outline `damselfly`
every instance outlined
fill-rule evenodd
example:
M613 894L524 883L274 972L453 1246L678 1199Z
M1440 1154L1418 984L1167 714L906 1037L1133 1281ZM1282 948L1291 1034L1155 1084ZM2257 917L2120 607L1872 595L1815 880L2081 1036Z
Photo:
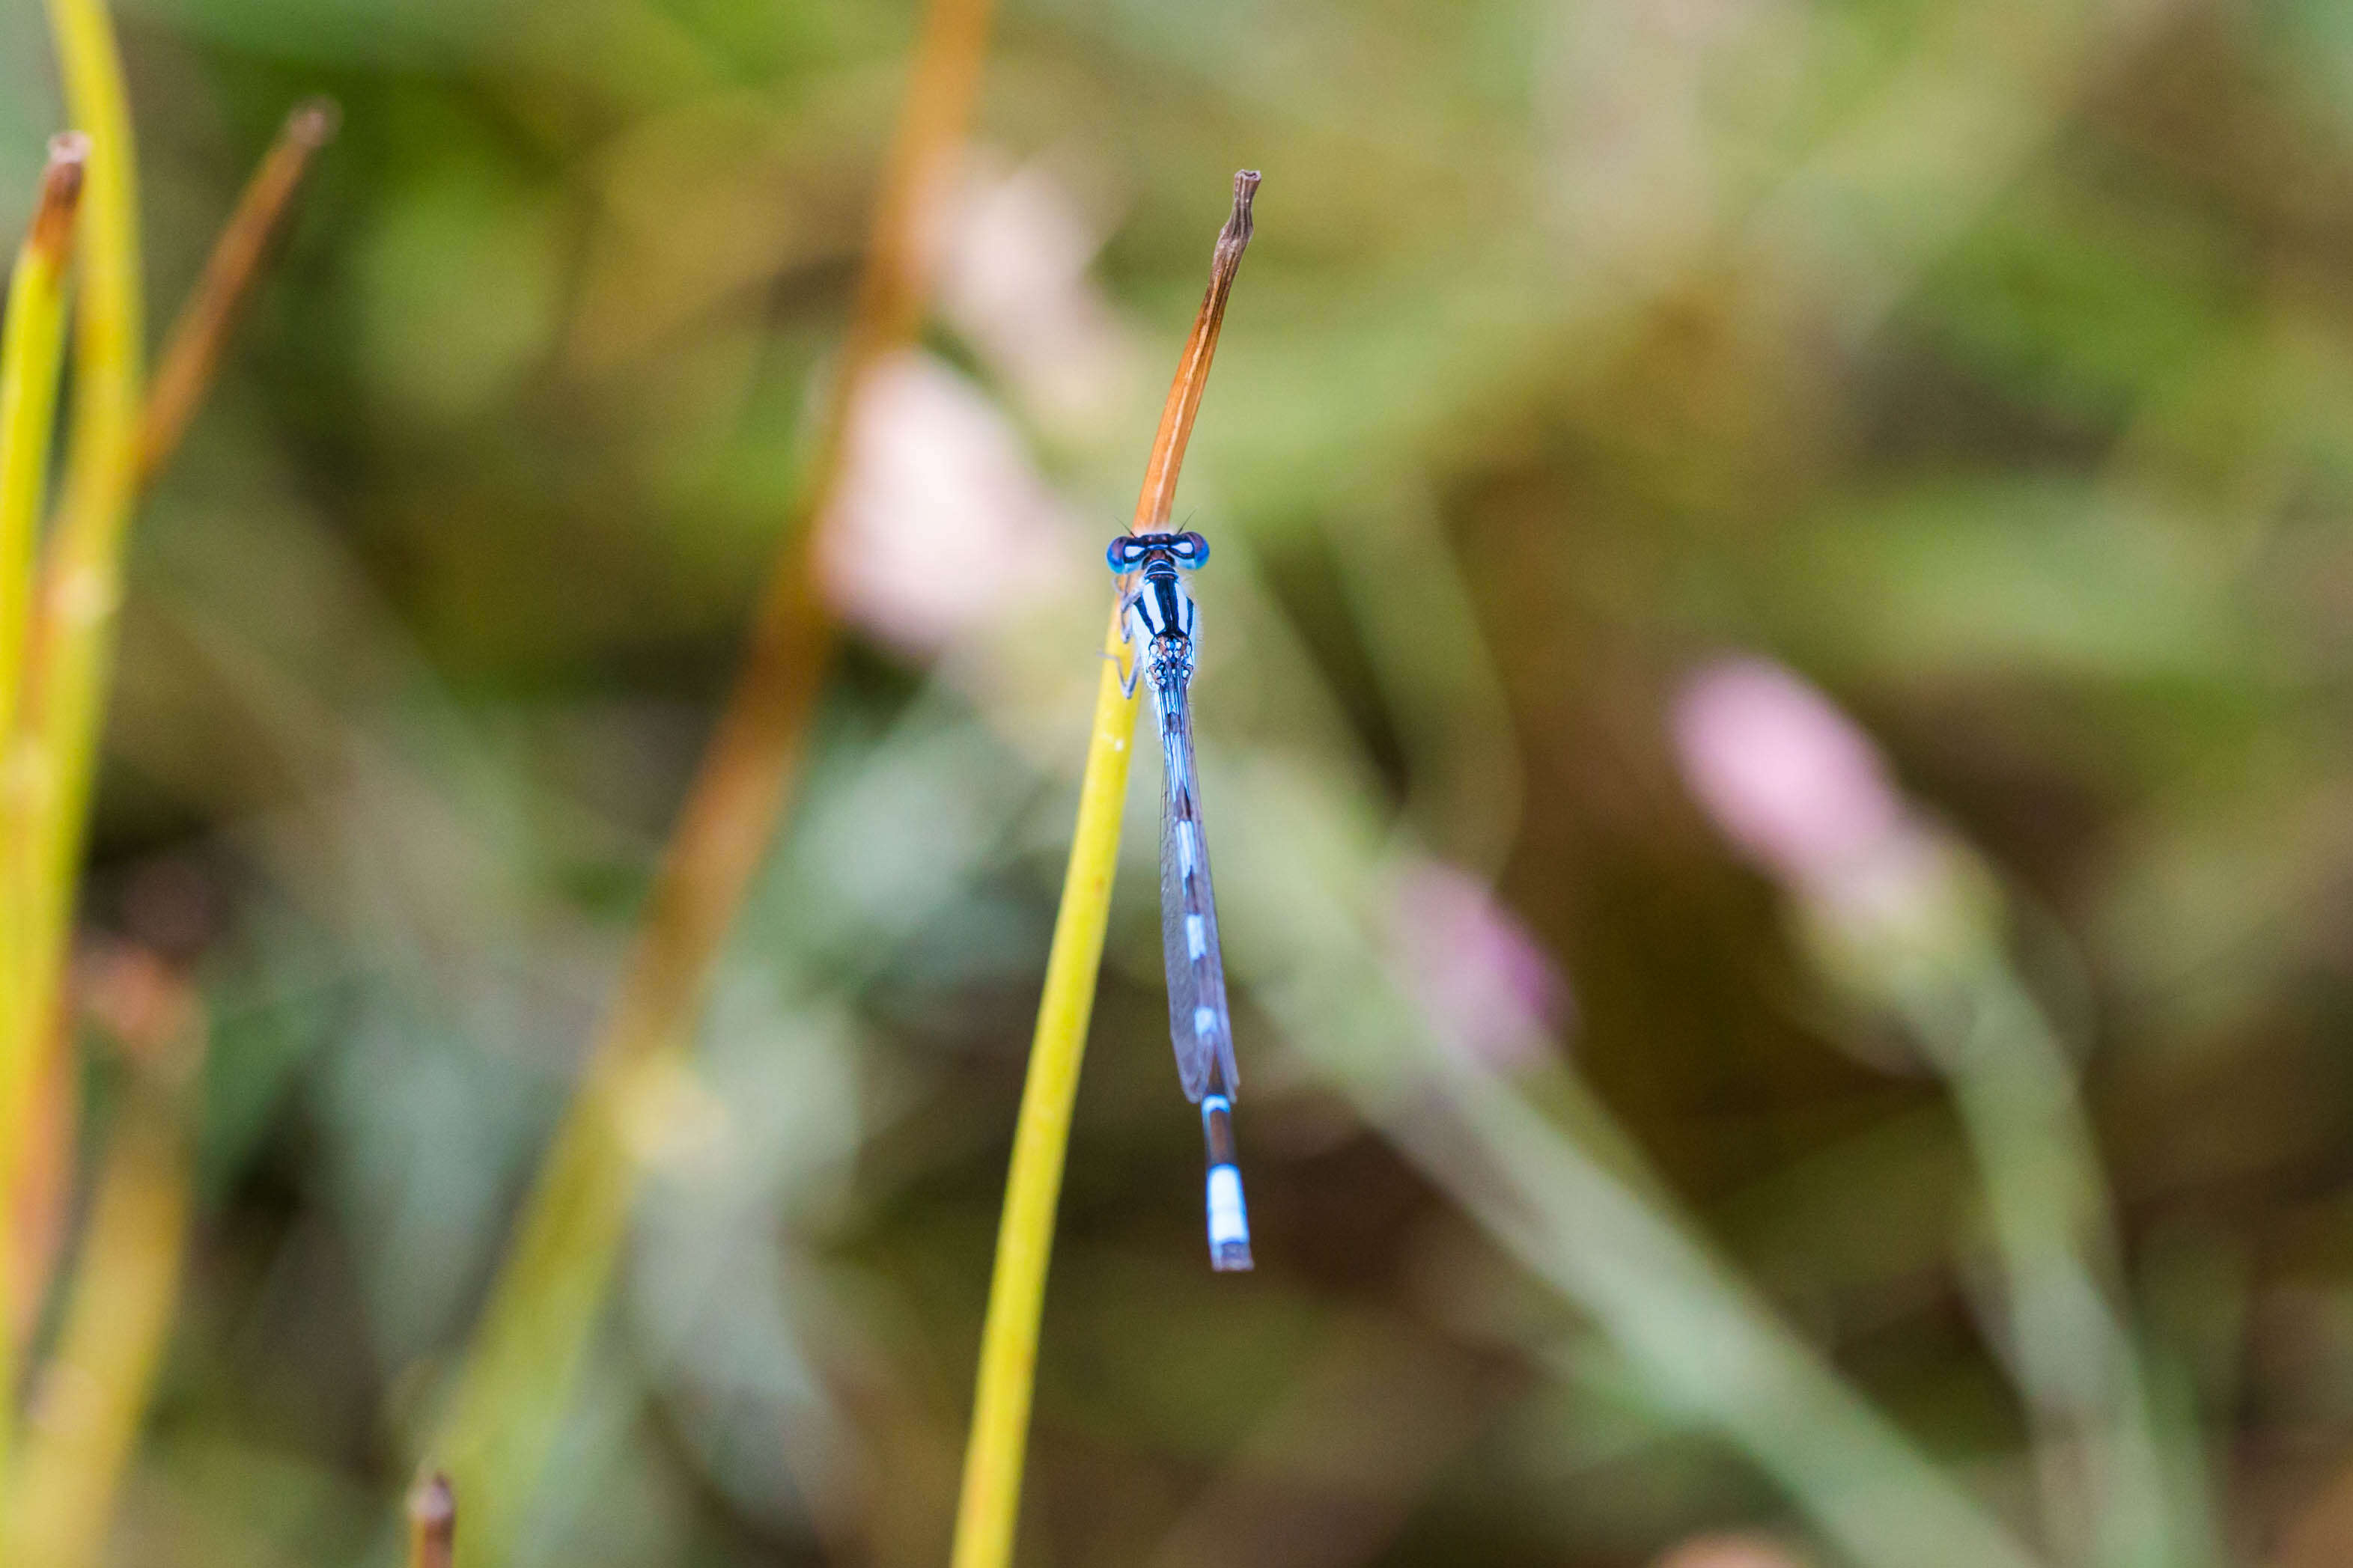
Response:
M1161 860L1164 952L1172 1038L1184 1092L1201 1108L1207 1152L1206 1207L1211 1265L1220 1271L1251 1268L1247 1219L1230 1121L1238 1079L1200 801L1188 699L1198 647L1198 607L1180 578L1180 569L1196 569L1208 559L1208 544L1198 532L1124 534L1110 544L1107 559L1114 574L1140 575L1122 605L1123 635L1135 651L1123 678L1131 695L1139 678L1150 680L1163 744L1164 810Z

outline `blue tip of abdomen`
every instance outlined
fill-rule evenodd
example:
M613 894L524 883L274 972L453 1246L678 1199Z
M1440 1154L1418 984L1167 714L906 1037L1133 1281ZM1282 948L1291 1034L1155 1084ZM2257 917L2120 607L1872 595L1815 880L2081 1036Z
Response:
M1252 1268L1246 1209L1239 1170L1229 1163L1210 1166L1207 1176L1206 1197L1208 1239L1212 1268L1219 1271L1240 1271Z

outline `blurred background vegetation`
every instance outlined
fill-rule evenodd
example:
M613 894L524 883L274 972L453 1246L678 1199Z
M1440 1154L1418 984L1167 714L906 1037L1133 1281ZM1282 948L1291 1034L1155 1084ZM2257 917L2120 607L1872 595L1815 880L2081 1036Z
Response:
M1258 1272L1212 1279L1201 1252L1198 1132L1170 1073L1151 884L1157 778L1140 767L1045 1322L1022 1550L1037 1564L1773 1564L1927 1561L1971 1531L2045 1563L2335 1564L2353 1551L2353 19L2323 0L1605 0L1015 4L999 16L961 175L935 204L939 286L922 344L873 378L821 569L847 626L795 804L719 973L691 1063L639 1098L634 1226L512 1559L520 1564L938 1563L944 1555L1009 1133L1068 836L1117 532L1237 166L1266 179L1177 512L1213 539L1198 707L1236 1003ZM196 1156L187 1271L107 1560L186 1568L393 1562L398 1515L586 1048L813 453L918 18L902 0L135 0L119 16L138 132L149 284L164 320L290 103L324 90L344 111L208 406L139 520L84 910L82 1179L125 1102L123 975L150 962L193 977L208 1043L184 1111ZM0 212L25 213L61 106L37 7L0 7Z

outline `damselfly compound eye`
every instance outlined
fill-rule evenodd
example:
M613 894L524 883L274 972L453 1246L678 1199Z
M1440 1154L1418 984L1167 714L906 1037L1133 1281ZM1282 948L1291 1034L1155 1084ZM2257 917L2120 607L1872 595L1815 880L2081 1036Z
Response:
M1197 568L1205 563L1209 554L1209 545L1199 532L1185 531L1175 536L1170 547L1171 552L1180 563L1189 568Z

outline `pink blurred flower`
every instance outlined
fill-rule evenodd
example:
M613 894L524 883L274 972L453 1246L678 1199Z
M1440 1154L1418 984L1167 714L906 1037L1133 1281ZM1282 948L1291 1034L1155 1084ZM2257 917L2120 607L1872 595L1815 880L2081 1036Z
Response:
M976 162L953 223L940 280L940 311L1040 425L1086 438L1106 434L1107 423L1124 417L1140 377L1140 356L1131 335L1090 270L1105 232L1047 159L1002 174L985 156Z
M1906 826L1906 813L1877 751L1854 724L1820 693L1779 666L1743 658L1715 664L1690 679L1673 705L1672 729L1686 781L1702 806L1738 848L1782 879L1820 891L1837 883L1888 848Z
M1746 1533L1724 1533L1696 1537L1681 1543L1657 1561L1654 1568L1805 1568L1804 1561L1780 1543L1763 1536Z
M1795 899L1812 952L1843 983L1883 1001L1916 986L1922 976L1969 959L2000 935L1998 887L1972 851L1899 796L1874 746L1825 698L1793 674L1760 660L1740 659L1717 664L1692 679L1674 705L1672 726L1687 782L1702 805L1734 845L1781 881Z
M1490 1067L1514 1071L1539 1064L1573 1009L1567 984L1541 945L1480 881L1442 861L1422 860L1410 865L1398 879L1392 915L1394 942L1409 987L1435 1031Z
M1014 426L976 387L936 359L911 351L875 368L854 409L846 472L822 541L820 569L825 588L844 617L912 653L931 655L1018 606L1050 595L1099 556L1072 515L1035 470Z

